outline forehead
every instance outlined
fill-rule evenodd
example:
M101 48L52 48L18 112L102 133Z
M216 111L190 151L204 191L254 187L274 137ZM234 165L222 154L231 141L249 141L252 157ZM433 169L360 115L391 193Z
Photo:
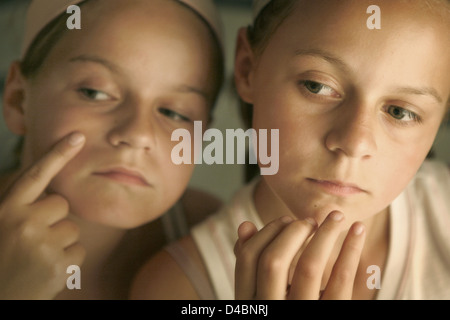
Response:
M366 42L377 39L377 35L384 38L405 37L413 38L418 31L434 31L434 36L441 36L445 45L449 46L450 40L448 36L450 29L450 4L442 0L382 0L376 1L379 15L375 16L372 8L374 2L365 0L348 0L344 1L334 0L317 0L315 1L296 1L290 14L282 25L286 25L290 28L288 32L300 36L311 35L322 38L328 37L329 41L358 36L369 37ZM367 24L372 18L376 18L380 23L380 29L376 30L370 29Z
M43 66L54 68L58 67L63 68L72 58L80 56L95 56L114 64L131 80L140 81L158 77L161 83L179 81L199 87L204 87L210 77L214 56L214 44L212 35L204 22L191 10L179 4L175 1L159 0L146 1L138 0L133 0L131 6L129 1L115 0L106 1L87 1L82 8L82 30L67 30L64 35L57 43L50 53Z
M298 1L290 14L282 23L270 39L266 48L273 63L274 55L278 55L278 61L292 61L300 51L325 51L342 59L358 77L370 77L386 82L385 80L433 82L444 97L448 97L450 89L450 42L449 34L450 28L449 21L444 19L444 15L435 13L441 8L426 9L423 2L401 0L377 1L380 11L381 29L377 30L367 28L367 21L373 13L366 11L373 1L357 0L338 1L334 0L318 0L316 1ZM445 8L444 2L435 1Z
M176 1L158 0L109 0L105 1L87 1L83 8L83 15L82 19L84 29L87 29L90 33L94 31L102 31L108 34L107 30L116 32L120 31L125 32L130 29L129 33L136 33L136 28L143 32L150 30L157 30L159 34L164 34L170 32L176 32L180 33L185 32L185 35L189 35L199 33L199 37L206 33L207 28L204 22L190 9Z

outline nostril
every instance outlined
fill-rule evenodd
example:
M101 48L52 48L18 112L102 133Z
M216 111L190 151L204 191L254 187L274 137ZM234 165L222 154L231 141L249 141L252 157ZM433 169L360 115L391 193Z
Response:
M325 145L327 149L333 152L342 153L349 157L356 158L368 158L377 150L375 139L373 133L370 129L361 127L347 127L347 128L330 132L326 137L325 141Z
M131 145L127 142L122 140L115 140L117 141L113 141L112 144L115 147L122 147L129 146Z
M155 124L149 122L146 117L141 116L136 113L131 116L124 118L122 122L116 124L109 132L107 136L107 140L109 144L116 148L127 148L144 150L147 152L152 149L156 142Z

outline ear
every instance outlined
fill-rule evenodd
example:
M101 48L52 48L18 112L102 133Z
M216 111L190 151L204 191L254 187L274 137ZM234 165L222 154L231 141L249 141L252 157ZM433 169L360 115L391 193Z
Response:
M25 133L24 108L23 108L25 97L25 81L20 69L20 63L17 61L11 64L8 75L7 77L3 95L3 114L6 124L10 131L17 135L24 135Z
M243 100L248 103L253 104L252 78L255 59L253 51L248 41L247 32L247 28L241 28L238 33L236 48L235 60L234 75L235 83L237 91L241 98Z

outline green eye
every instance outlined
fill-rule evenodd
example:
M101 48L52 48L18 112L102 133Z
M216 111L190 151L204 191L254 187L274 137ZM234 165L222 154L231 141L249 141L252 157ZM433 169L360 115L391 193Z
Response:
M323 89L324 85L316 82L309 81L305 81L304 85L307 89L313 93L317 94Z
M402 121L416 121L418 120L418 116L414 113L398 106L396 106L392 105L388 107L387 111L394 119Z
M336 98L340 95L332 88L331 87L321 83L313 81L307 80L302 82L302 84L310 93L321 96L324 96Z
M176 121L190 121L190 119L172 110L165 108L160 108L159 111L162 115L166 116L166 117Z
M110 96L107 94L101 91L93 89L87 88L83 88L79 89L79 91L82 95L91 100L104 101L110 99Z

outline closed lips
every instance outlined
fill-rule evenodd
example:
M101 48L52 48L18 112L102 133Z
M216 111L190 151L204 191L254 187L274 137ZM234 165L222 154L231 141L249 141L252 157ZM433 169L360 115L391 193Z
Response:
M149 182L146 179L139 171L122 168L112 168L93 173L94 175L101 176L120 182L144 186L150 186Z
M330 193L340 195L344 195L342 196L361 193L365 193L366 191L358 186L358 185L351 183L345 183L340 181L330 180L319 180L308 178L307 180L311 182L324 189Z

